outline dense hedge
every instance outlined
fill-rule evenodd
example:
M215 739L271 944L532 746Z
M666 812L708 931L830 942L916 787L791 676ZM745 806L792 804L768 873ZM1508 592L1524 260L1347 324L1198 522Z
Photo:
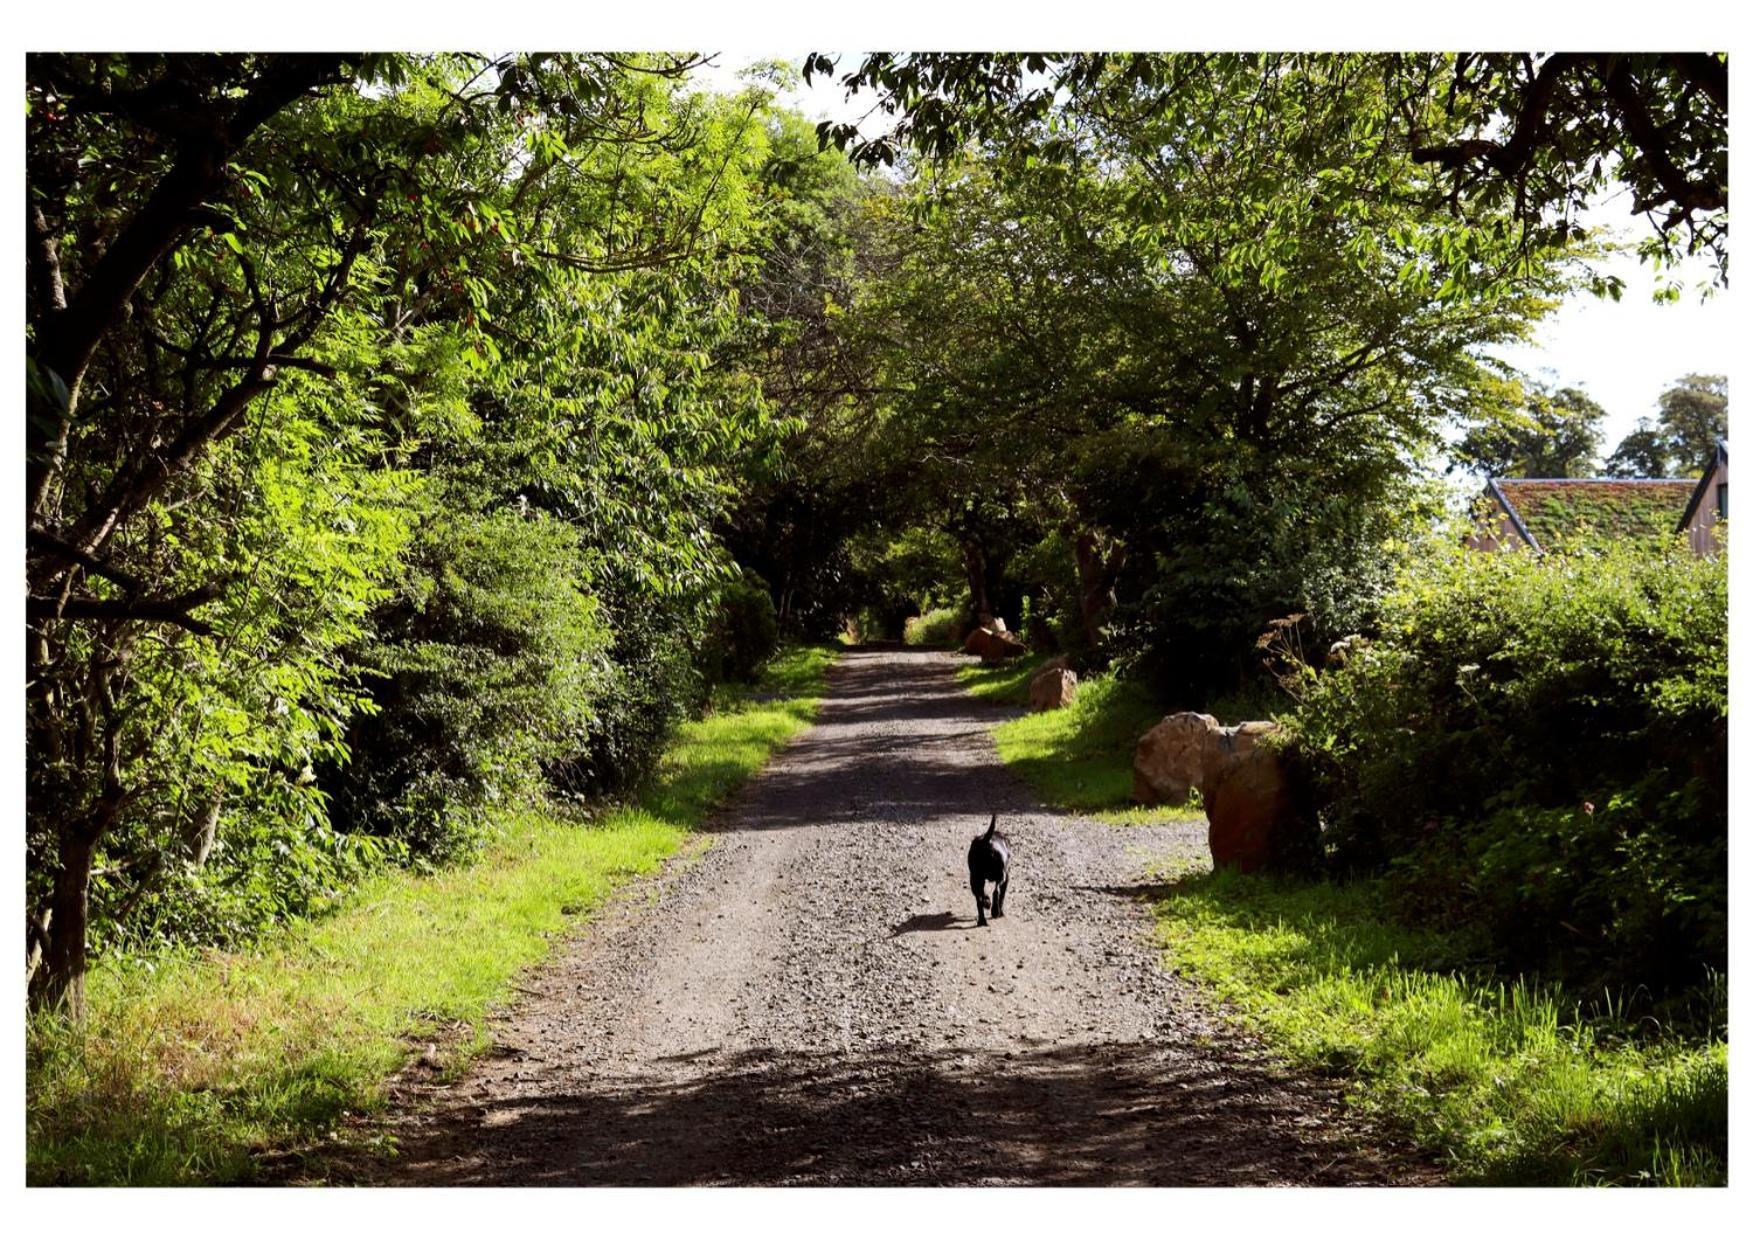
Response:
M746 569L742 575L725 584L720 593L708 641L705 645L702 660L705 674L711 682L729 680L751 684L778 648L779 634L777 614L767 583L757 574Z
M1498 962L1585 982L1666 990L1726 964L1727 559L1696 559L1678 545L1627 543L1599 552L1488 556L1456 551L1417 566L1385 601L1380 634L1301 685L1302 701L1289 720L1313 766L1332 855L1343 866L1386 871L1410 916L1478 928Z
M394 601L377 617L375 637L355 654L372 697L372 710L356 717L347 733L351 759L328 775L333 821L347 833L386 836L403 844L415 860L446 861L471 852L485 827L489 808L538 787L541 764L582 747L610 641L594 602L579 589L584 573L578 533L563 521L506 510L482 515L439 512L423 526Z

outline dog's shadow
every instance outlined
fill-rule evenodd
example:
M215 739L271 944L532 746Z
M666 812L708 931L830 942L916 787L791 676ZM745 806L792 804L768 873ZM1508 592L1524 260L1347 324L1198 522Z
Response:
M974 919L965 917L949 912L917 914L892 927L891 938L904 934L927 931L938 931L970 927L975 924Z

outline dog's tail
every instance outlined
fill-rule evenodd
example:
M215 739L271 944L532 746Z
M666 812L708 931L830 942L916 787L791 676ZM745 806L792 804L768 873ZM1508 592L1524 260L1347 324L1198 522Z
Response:
M987 830L982 838L989 841L992 837L995 831L997 818L996 813L993 813Z

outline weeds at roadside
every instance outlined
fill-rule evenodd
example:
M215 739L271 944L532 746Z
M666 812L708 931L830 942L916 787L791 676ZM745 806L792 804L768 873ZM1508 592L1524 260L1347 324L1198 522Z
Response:
M909 617L904 623L903 640L907 646L936 647L949 647L955 644L955 633L959 624L965 620L965 613L957 607L944 607L931 610L921 615Z
M1691 998L1695 1029L1637 1027L1613 1019L1614 1001L1583 1003L1552 986L1476 975L1466 943L1441 933L1395 925L1378 916L1379 894L1372 883L1335 884L1206 872L1177 875L1155 912L1171 966L1205 983L1294 1062L1351 1078L1355 1100L1440 1155L1459 1182L1489 1184L1721 1184L1727 1173L1726 985L1720 977Z

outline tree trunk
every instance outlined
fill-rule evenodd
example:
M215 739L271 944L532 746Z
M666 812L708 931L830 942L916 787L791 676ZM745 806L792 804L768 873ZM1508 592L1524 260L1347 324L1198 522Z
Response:
M93 669L94 682L87 689L89 727L101 721L102 739L89 736L72 744L75 766L82 765L93 748L102 758L102 789L83 811L67 811L56 837L55 873L47 907L33 924L27 924L27 995L32 1011L60 1010L76 1022L84 1020L90 882L96 850L128 799L121 780L123 762L119 735L120 715L114 693L127 661L126 651L114 651ZM50 794L46 803L27 802L27 813L65 804L66 798Z
M989 622L992 616L991 605L987 585L987 568L986 557L978 545L970 541L964 541L962 545L963 558L970 591L970 607L976 622L983 624Z
M60 852L61 867L54 883L46 929L41 941L41 959L30 979L29 993L30 1007L37 1011L59 1010L76 1022L84 1021L85 1011L86 937L88 921L88 890L97 839L81 834L64 837Z
M1101 625L1117 602L1115 586L1126 557L1125 546L1116 542L1104 553L1094 532L1086 530L1075 535L1074 546L1079 585L1078 598L1080 619L1085 639L1092 650L1100 649L1103 639Z

